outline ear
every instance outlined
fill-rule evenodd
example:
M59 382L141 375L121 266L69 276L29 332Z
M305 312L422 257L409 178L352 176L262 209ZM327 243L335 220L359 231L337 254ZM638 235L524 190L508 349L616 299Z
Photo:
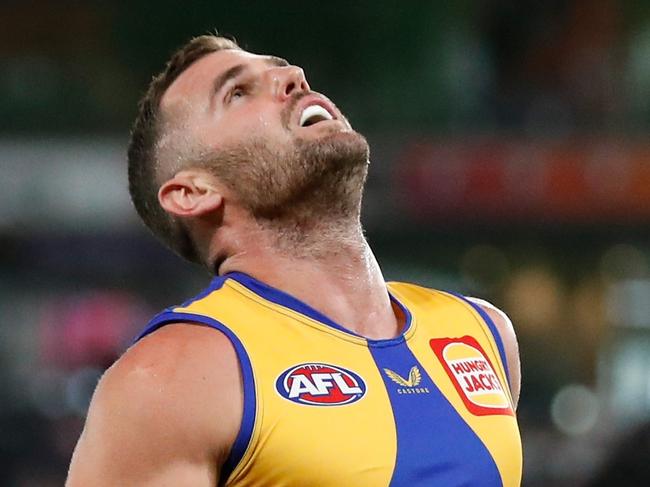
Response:
M161 186L158 193L158 200L164 210L177 217L198 217L217 210L223 203L223 196L207 173L201 171L185 170L179 172Z

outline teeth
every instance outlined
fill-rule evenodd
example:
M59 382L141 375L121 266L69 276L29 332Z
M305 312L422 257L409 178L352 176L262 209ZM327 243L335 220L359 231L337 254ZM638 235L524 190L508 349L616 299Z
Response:
M306 108L303 111L300 118L300 126L310 125L317 122L325 120L332 120L333 118L331 114L326 110L322 107L318 105L311 105Z

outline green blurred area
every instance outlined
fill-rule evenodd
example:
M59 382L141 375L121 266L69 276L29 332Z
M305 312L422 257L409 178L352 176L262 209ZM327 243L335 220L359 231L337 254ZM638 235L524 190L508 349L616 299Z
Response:
M325 93L340 104L357 126L367 131L395 129L450 133L472 130L518 130L540 102L574 104L565 115L575 129L624 129L649 126L650 104L642 98L650 92L649 42L649 10L644 0L577 2L564 1L416 2L363 1L297 2L239 2L105 1L37 1L1 3L0 12L4 25L0 33L0 128L3 132L94 133L124 132L133 118L136 103L152 74L159 71L171 52L194 35L216 31L234 37L250 51L283 55L304 68L313 88ZM587 82L600 84L588 100L571 100L571 79L581 69L595 77ZM588 64L590 55L606 58L605 66L595 71Z

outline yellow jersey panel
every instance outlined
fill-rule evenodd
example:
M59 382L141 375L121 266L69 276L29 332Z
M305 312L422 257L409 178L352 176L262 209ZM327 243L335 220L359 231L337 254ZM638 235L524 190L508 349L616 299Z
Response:
M389 283L387 287L395 306L399 306L407 320L404 330L396 339L370 340L349 331L293 297L239 272L217 277L207 290L183 305L166 310L153 319L141 337L170 322L199 322L217 329L229 338L237 352L244 382L244 411L241 429L222 472L221 484L228 486L433 486L517 486L521 476L521 445L508 385L503 347L490 319L462 297L401 283Z

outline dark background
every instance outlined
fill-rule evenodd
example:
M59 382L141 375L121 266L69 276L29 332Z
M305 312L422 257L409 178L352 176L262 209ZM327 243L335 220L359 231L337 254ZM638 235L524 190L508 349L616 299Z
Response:
M650 74L650 6L646 0L500 0L432 2L346 1L313 2L5 1L0 3L0 350L0 484L11 487L61 485L96 380L155 311L198 293L210 277L164 250L138 223L126 192L125 149L138 98L172 51L194 35L216 31L233 36L250 51L280 55L303 67L312 88L330 96L371 143L372 162L363 218L368 236L389 279L402 279L486 298L506 310L514 322L520 340L523 378L519 415L524 445L524 486L579 486L599 475L618 444L650 417ZM648 485L633 478L630 466L615 485Z

